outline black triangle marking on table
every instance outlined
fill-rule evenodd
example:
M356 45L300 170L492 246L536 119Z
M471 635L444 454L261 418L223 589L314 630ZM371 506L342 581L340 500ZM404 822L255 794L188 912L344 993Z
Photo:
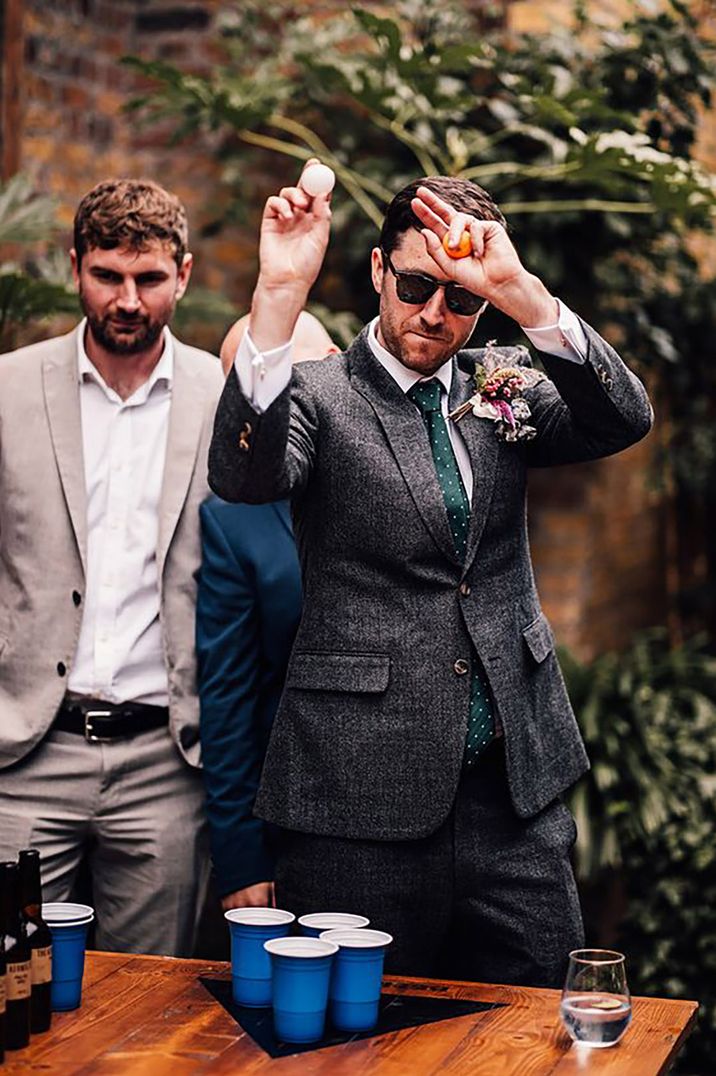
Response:
M264 1051L274 1058L296 1054L377 1036L398 1030L501 1008L504 1004L422 996L382 994L377 1026L370 1032L353 1033L337 1031L327 1024L326 1033L320 1041L308 1044L289 1044L277 1040L274 1034L271 1008L252 1008L238 1005L233 1001L230 981L201 977L200 982L209 992Z

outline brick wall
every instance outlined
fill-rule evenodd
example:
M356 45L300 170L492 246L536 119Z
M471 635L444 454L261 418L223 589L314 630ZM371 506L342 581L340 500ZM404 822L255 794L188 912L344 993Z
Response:
M191 229L191 246L197 256L194 279L243 305L255 270L254 229L225 233L212 239L199 236L211 210L211 191L221 198L218 167L207 143L198 138L189 145L168 149L155 131L143 130L121 107L133 94L144 88L138 76L120 65L121 57L128 54L177 62L199 72L207 72L217 55L214 21L219 4L214 0L190 3L132 0L68 0L60 4L46 0L23 0L22 122L16 145L19 167L35 175L39 187L57 197L64 242L69 248L71 223L78 200L95 183L111 175L148 175L172 188L187 205ZM198 327L199 343L215 349L223 334L224 325Z

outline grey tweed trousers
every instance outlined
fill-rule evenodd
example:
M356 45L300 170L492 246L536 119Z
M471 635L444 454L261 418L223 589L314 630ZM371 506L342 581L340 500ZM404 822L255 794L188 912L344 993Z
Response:
M584 945L582 919L570 855L577 831L570 810L558 799L527 820L515 814L508 791L503 742L500 738L485 753L472 772L463 774L453 809L442 827L424 839L397 841L353 840L280 830L277 840L276 904L300 914L319 911L350 911L368 916L373 927L388 931L395 938L385 960L390 973L551 987L562 986L570 950Z

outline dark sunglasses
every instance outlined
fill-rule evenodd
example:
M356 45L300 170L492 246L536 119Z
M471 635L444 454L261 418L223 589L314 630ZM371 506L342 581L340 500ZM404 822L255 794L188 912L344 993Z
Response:
M423 305L430 299L438 288L445 288L445 302L448 309L453 313L464 316L470 316L483 311L488 304L487 300L452 281L440 281L428 275L415 272L397 270L386 251L381 248L381 252L384 262L396 278L396 291L400 301L412 305Z

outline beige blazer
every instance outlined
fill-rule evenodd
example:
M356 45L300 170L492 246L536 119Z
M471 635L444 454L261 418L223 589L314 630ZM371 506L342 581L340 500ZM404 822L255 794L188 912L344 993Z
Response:
M25 756L46 734L61 702L78 641L85 588L86 513L77 358L77 328L69 334L0 356L0 768ZM196 573L200 562L199 506L208 494L206 461L214 410L224 380L217 358L174 340L175 364L165 469L160 505L158 561L161 591L160 619L169 680L170 731L182 755L191 765L200 765L194 636Z

